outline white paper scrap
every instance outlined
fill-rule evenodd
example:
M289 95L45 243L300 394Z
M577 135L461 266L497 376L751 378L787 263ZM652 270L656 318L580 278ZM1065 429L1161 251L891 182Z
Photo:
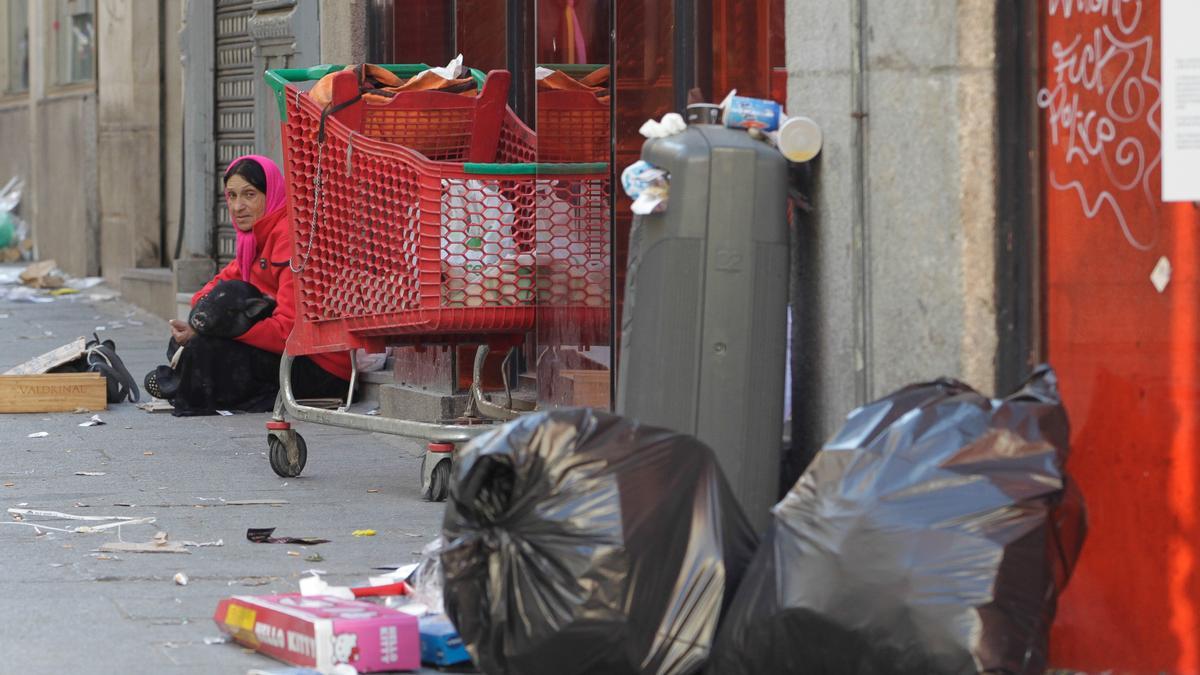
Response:
M1150 281L1159 293L1163 293L1170 282L1172 273L1172 267L1170 262L1166 256L1161 256L1150 275Z

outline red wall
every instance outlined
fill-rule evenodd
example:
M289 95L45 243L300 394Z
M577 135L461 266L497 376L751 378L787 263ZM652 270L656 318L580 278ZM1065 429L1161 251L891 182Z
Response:
M1197 529L1197 361L1200 332L1196 316L1199 212L1190 204L1163 204L1160 199L1160 103L1159 10L1157 1L1108 0L1100 3L1046 0L1041 5L1041 120L1046 342L1049 360L1056 366L1073 428L1070 468L1081 484L1089 507L1090 533L1074 577L1060 603L1052 644L1052 662L1058 667L1125 672L1200 672L1200 586L1197 575L1200 533ZM1161 294L1151 282L1151 272L1162 255L1175 268L1169 284ZM1080 5L1099 6L1094 12L1080 12Z

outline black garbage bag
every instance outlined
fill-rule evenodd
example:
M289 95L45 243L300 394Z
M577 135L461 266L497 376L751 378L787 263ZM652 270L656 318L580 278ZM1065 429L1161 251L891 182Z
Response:
M962 383L945 380L909 387L852 412L841 431L822 448L798 483L773 509L774 520L722 624L707 672L724 675L794 673L1044 673L1048 636L1057 602L1080 551L1086 528L1082 497L1065 472L1068 449L1068 419L1059 399L1054 372L1043 366L1019 392L1003 400L988 400Z
M695 438L587 409L566 409L528 415L472 442L456 460L443 527L446 548L442 554L445 607L478 667L487 674L555 674L696 673L707 658L721 612L737 587L757 541L710 449Z

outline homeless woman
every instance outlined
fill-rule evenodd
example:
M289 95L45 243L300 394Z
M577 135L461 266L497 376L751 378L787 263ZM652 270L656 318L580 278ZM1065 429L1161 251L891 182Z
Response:
M295 319L294 277L289 262L292 251L292 237L287 214L285 181L278 167L270 158L250 154L233 160L224 175L224 190L232 223L236 229L236 257L192 297L192 321L170 320L171 339L167 350L172 366L160 366L145 377L145 387L152 395L171 401L176 416L209 415L221 411L263 412L271 410L279 389L279 361ZM347 392L351 366L348 353L329 353L295 358L292 368L294 394L299 398L342 398ZM244 322L252 315L256 321L234 336L228 331L207 330L208 325L198 320L197 306L220 282L239 280L255 288L237 284L222 284L222 289L234 286L235 294L218 293L204 302L212 324L216 311L206 305L240 303L261 311L236 316ZM242 306L220 308L236 314Z

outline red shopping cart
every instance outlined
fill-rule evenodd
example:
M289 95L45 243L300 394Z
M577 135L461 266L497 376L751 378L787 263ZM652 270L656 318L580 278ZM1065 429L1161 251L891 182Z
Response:
M506 71L474 72L478 95L432 91L402 92L379 104L361 96L359 76L337 65L272 71L265 74L279 105L294 247L292 265L296 281L297 317L281 366L281 392L273 420L268 424L271 466L281 477L299 476L306 462L306 444L285 418L429 440L430 453L446 453L486 429L486 424L447 424L380 418L339 410L330 411L297 404L291 389L290 366L294 356L361 348L377 353L392 344L481 344L491 348L516 346L534 327L538 311L548 309L585 328L593 344L602 344L608 334L610 290L605 280L610 262L609 219L610 174L606 163L537 163L537 138L506 105L510 76ZM427 498L444 498L449 468L447 454L426 463L422 482ZM324 107L307 94L303 85L332 75L332 99ZM472 387L477 410L499 419L510 416ZM383 66L402 78L418 75L426 66Z

